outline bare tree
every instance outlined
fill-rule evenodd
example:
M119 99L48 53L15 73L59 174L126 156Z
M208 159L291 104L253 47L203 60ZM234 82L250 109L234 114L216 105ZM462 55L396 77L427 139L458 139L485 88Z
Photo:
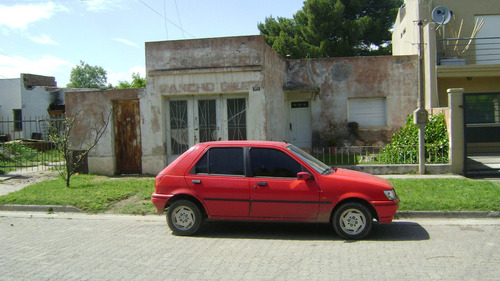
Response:
M84 119L79 112L72 116L65 116L58 122L50 122L50 129L49 138L54 143L59 154L65 161L64 169L58 171L60 175L66 182L66 187L70 187L71 176L75 174L84 163L91 149L95 147L107 129L110 120L111 112L106 115L101 112L101 119L93 122L89 118L84 126L80 126L83 130L83 134L77 137L73 136L76 125Z

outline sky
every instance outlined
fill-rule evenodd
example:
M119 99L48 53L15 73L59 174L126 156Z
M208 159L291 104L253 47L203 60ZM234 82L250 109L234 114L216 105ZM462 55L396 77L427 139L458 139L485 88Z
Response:
M302 9L304 0L110 0L0 0L0 79L19 78L21 73L28 73L55 77L59 87L65 87L69 82L71 70L83 61L92 66L100 66L106 70L108 82L114 86L118 85L118 81L131 81L133 72L145 77L145 42L172 40L183 40L218 37L253 35L259 35L257 24L265 21L266 17L279 17L292 18L297 11Z

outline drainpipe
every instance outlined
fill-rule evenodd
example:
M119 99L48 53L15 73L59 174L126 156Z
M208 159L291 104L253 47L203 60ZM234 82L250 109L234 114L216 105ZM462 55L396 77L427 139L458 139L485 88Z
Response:
M422 21L418 21L419 35L419 73L418 106L417 110L414 111L414 123L418 126L419 138L418 136L419 148L419 174L425 174L425 127L428 122L428 113L425 108L424 78L425 80L424 72L423 49L424 42L423 41L423 31L422 33L423 26Z

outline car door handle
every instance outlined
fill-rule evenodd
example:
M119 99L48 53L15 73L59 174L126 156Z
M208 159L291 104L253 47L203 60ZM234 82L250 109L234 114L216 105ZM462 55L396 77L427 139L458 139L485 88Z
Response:
M254 189L257 189L260 185L260 187L265 186L267 186L267 182L257 182L257 185L254 186Z
M197 184L201 184L201 180L192 180L192 183Z

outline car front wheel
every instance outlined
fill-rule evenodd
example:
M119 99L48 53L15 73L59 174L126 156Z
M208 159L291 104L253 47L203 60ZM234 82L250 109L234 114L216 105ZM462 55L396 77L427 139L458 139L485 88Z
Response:
M167 216L167 223L169 227L172 231L174 235L186 236L187 235L193 235L199 230L202 223L202 216L200 211L196 204L190 201L186 200L180 200L175 202L168 208L166 216Z
M345 239L351 240L355 240L364 238L370 231L372 226L373 218L370 212L367 207L360 203L351 202L353 203L347 203L343 205L335 211L332 222L335 230L339 236Z

